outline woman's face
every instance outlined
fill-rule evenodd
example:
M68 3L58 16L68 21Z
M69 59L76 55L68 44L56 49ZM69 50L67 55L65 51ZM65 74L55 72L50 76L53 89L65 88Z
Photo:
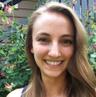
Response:
M72 57L73 53L73 47L74 49L73 42L73 27L71 23L67 17L60 14L54 13L47 13L47 12L42 15L38 17L38 18L35 22L33 26L32 43L33 49L32 47L31 51L34 55L34 57L38 67L40 68L41 74L42 76L57 77L58 77L65 73L69 63Z

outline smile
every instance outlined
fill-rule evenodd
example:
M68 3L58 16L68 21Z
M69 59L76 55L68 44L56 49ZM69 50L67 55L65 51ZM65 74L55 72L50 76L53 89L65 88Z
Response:
M45 62L49 65L55 66L59 65L63 63L63 61L53 61L45 60Z

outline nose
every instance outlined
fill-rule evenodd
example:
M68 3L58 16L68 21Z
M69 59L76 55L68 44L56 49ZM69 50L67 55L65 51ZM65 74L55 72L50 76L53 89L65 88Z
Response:
M60 48L58 44L59 43L54 42L56 43L51 44L51 45L49 49L48 55L51 57L55 57L53 58L57 57L56 58L61 56Z

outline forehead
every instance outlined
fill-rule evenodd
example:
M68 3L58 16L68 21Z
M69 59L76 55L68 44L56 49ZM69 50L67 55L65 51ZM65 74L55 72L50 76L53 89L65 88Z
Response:
M46 12L44 13L37 18L33 26L33 32L35 32L35 33L39 31L40 33L40 31L43 32L41 31L46 32L46 29L49 33L51 31L55 32L53 31L61 33L59 32L68 32L66 33L70 32L70 34L72 34L73 28L71 21L68 19L68 17L61 14L49 12Z
M55 21L56 22L57 20L60 21L60 23L64 22L65 20L71 23L71 21L68 18L67 16L60 13L56 13L56 12L44 12L43 14L40 15L40 16L38 16L34 24L36 23L40 23L42 21L43 23L44 21L50 22L50 19L51 21ZM55 20L56 20L56 21ZM63 21L62 20L63 20ZM40 21L40 22L39 21ZM62 22L61 21L62 21ZM58 23L59 23L59 22Z

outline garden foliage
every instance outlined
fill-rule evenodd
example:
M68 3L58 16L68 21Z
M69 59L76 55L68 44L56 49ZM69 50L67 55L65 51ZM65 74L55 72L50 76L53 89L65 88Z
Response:
M3 24L1 28L0 29L0 97L5 97L7 93L8 94L11 91L16 88L22 87L27 84L29 78L31 74L31 71L27 63L26 55L25 50L25 45L26 27L25 25L21 25L17 22L16 21L14 17L13 18L10 22L8 22L10 18L6 16L5 12L1 10L0 11L0 15L2 18Z

